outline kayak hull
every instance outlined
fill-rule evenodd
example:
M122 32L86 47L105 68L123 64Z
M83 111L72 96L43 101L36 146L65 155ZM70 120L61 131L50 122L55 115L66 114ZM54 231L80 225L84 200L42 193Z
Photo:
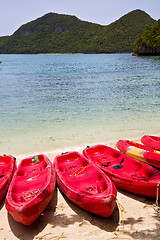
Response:
M17 169L10 185L6 198L6 203L5 201L6 208L16 221L28 226L32 224L38 217L42 212L51 200L54 192L56 180L54 166L46 156L42 154L28 158L22 160Z
M141 142L145 145L156 150L160 151L160 137L157 136L145 135L141 138Z
M12 156L0 156L0 202L5 196L7 191L12 178L16 169L16 161L14 157Z
M119 140L116 145L119 150L124 153L130 156L146 163L155 167L160 168L160 151L157 151L151 148L141 144L134 142L126 140Z
M109 217L113 211L116 203L116 198L117 192L116 188L114 184L100 169L87 159L83 156L77 152L70 152L56 157L54 162L57 178L57 182L59 187L64 194L75 204L83 209L98 215L105 217Z
M137 194L153 198L156 198L157 190L157 186L160 182L160 172L156 169L148 165L122 153L119 151L105 145L99 145L84 149L83 152L84 156L85 156L92 161L102 170L108 175L118 188L127 191ZM160 191L159 196L160 198Z

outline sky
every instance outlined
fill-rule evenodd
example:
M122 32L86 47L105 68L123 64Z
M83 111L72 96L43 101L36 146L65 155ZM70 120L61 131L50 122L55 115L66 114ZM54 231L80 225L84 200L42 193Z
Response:
M62 14L74 15L80 19L86 21L96 23L103 25L107 25L117 20L129 12L136 9L140 9L144 11L149 14L152 18L156 20L160 19L160 0L0 0L0 17L1 21L0 26L0 36L12 35L20 26L26 23L36 19L50 12Z

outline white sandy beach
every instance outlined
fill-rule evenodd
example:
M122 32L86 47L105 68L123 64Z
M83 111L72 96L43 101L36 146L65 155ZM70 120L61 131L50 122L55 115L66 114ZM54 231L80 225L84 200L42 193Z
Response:
M132 240L130 239L160 240L160 214L159 216L154 205L157 200L135 195L118 189L117 198L118 200L115 209L109 218L103 218L83 210L72 203L63 195L57 186L53 199L41 215L31 226L27 227L15 221L5 208L5 198L0 205L0 239L15 240L15 239L26 240L39 239L44 240L55 239L82 240L97 239L95 240L103 239L110 240L115 239ZM55 157L59 152L55 153L45 153L53 163ZM17 159L17 165L23 157L19 156ZM121 204L123 207L125 212L121 212ZM83 149L79 149L80 153Z

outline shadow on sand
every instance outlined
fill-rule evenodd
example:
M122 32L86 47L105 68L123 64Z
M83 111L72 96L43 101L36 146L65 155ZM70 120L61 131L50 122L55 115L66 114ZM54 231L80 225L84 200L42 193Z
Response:
M158 240L160 239L160 221L159 223L160 218L156 215L156 212L152 217L154 220L155 218L155 227L151 229L138 230L131 233L130 233L126 231L126 233L124 230L124 234L125 233L129 236L136 240L137 238L137 240L142 239L149 240L153 239ZM138 223L142 223L143 225L144 218L142 217L137 218L139 219L132 218L134 217L131 217L127 218L124 222L124 224L130 224L130 228L133 229L134 225Z
M124 235L125 234L131 237L136 240L142 239L149 240L153 239L160 240L160 216L159 212L156 211L156 208L155 211L153 213L152 218L155 223L155 227L151 229L140 230L136 229L138 230L134 232L130 232L124 231ZM134 194L118 189L118 193L119 192L124 195L135 200L145 204L144 207L144 209L147 205L154 208L154 207L156 200L151 198ZM124 225L130 224L130 229L134 229L134 225L140 223L138 224L143 224L145 220L146 221L144 217L142 216L138 218L130 217L129 217L124 220ZM138 209L137 210L138 212Z
M116 230L116 229L119 224L119 210L117 204L116 205L116 206L110 217L107 218L99 216L84 210L73 203L59 190L66 203L72 210L72 211L77 214L74 214L69 217L65 215L61 214L57 214L53 220L52 223L53 227L55 226L57 221L60 222L60 226L63 227L67 227L68 225L73 224L76 222L80 223L79 224L79 226L81 226L87 222L89 222L93 225L99 227L99 228L108 232L112 232ZM57 218L61 218L59 219L59 220ZM60 220L61 219L61 221L59 221Z
M2 209L5 203L5 197L1 200L0 205L0 211Z
M135 200L146 204L151 205L155 204L155 202L156 200L152 198L147 197L140 195L132 193L119 189L117 189L117 191L126 196Z

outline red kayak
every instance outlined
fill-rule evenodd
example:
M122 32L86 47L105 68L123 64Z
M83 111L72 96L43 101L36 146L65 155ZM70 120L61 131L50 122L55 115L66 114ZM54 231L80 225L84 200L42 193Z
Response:
M82 208L88 211L101 216L105 217L109 217L114 209L116 202L116 198L117 192L116 188L114 184L100 169L87 159L83 156L77 152L70 152L57 156L54 161L57 178L57 182L59 187L62 191L73 203Z
M0 156L0 202L3 199L6 194L7 191L12 178L14 173L16 169L16 161L14 157L12 156Z
M144 163L130 157L124 154L117 150L112 148L105 145L97 145L83 150L83 154L89 159L93 161L96 165L108 175L118 188L134 193L154 198L156 197L157 190L157 186L160 182L160 172L156 169ZM159 198L160 196L160 190L159 192Z
M160 151L160 137L148 135L144 135L141 139L141 142L145 145L149 147L157 150Z
M157 151L153 149L148 147L141 144L126 140L119 140L117 143L117 148L122 152L130 156L146 163L158 168L160 168L160 151Z
M28 226L32 224L38 217L42 212L51 200L54 192L55 186L56 181L55 172L53 165L50 161L45 155L41 154L36 156L30 157L22 160L17 169L15 173L7 193L6 200L6 208L16 221Z

